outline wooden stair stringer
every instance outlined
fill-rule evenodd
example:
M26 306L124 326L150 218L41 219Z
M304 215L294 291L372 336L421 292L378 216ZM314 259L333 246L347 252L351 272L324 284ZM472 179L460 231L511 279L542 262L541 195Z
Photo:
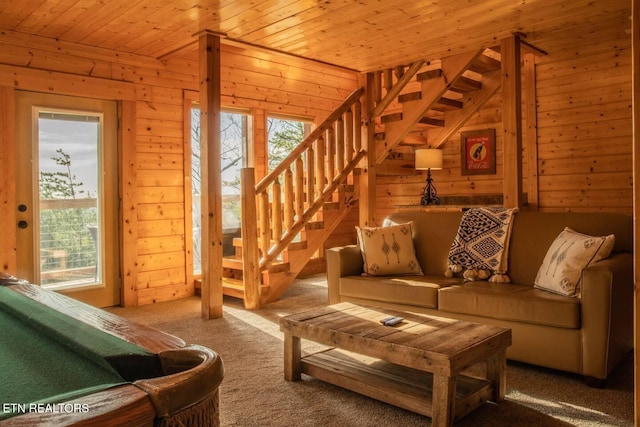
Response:
M345 194L345 200L341 209L323 211L323 220L324 226L319 229L310 229L306 231L306 248L294 251L288 251L288 261L290 268L286 275L281 274L273 277L269 277L268 288L263 286L261 298L261 304L272 302L278 299L282 293L286 291L298 274L346 216L353 206L357 205L358 192L358 188L356 185L352 194Z
M405 111L403 108L402 120L385 126L385 139L376 143L376 164L380 164L387 156L391 152L425 115L446 93L453 86L455 82L483 52L485 50L481 49L476 51L453 56L442 59L440 75L426 81L422 82L422 95L421 99L411 102L412 106Z

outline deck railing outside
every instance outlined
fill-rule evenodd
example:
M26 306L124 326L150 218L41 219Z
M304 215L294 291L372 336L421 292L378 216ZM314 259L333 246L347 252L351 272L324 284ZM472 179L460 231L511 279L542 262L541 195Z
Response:
M88 198L80 199L40 200L40 284L44 286L54 286L72 284L84 284L96 282L97 264L97 229L98 218L97 199Z

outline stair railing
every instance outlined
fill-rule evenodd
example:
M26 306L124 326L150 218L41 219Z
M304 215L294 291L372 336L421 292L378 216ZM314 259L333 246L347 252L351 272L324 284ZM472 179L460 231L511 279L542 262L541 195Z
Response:
M314 217L324 204L348 177L365 154L361 147L361 98L365 90L361 88L356 90L321 124L315 129L272 171L254 186L243 183L243 225L248 222L247 235L243 226L243 241L245 236L258 236L259 249L251 251L254 257L259 255L259 260L245 260L254 270L265 271ZM250 224L257 224L257 229ZM245 290L248 284L245 279ZM253 279L259 277L254 274Z

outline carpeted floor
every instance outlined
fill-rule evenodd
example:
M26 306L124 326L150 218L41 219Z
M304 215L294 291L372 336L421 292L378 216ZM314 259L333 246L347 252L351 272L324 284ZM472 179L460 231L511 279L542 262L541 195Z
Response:
M295 281L280 300L257 311L246 311L239 300L225 297L224 318L204 321L200 316L200 299L196 297L171 302L131 308L111 308L112 313L152 326L183 338L187 342L206 346L220 353L225 366L225 376L220 391L221 426L430 426L430 419L339 388L303 375L302 382L288 382L283 379L283 344L279 324L279 317L327 304L326 283L322 276ZM488 403L454 424L461 427L492 427L633 426L633 358L631 353L612 375L606 389L593 389L584 385L580 376L573 375L508 361L507 370L507 400L499 405ZM317 345L303 341L303 351L313 351Z

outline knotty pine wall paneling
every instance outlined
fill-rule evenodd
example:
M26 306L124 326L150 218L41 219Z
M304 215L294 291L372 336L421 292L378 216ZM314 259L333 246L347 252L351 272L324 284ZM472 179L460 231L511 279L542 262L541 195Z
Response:
M538 46L549 54L535 57L537 140L537 165L529 167L529 142L523 134L523 189L536 188L528 185L528 179L538 179L537 208L542 211L589 211L632 212L631 85L631 49L629 36L621 29L615 32L604 32L587 43L576 44L576 40L558 40L551 46ZM502 115L501 94L499 91L472 119L444 145L444 169L431 172L439 195L483 195L500 193L502 188L503 157L502 152ZM413 170L413 146L399 146L378 168L377 204L376 217L380 219L402 206L419 205L420 196L425 183L426 173ZM460 132L487 128L496 128L497 170L495 175L462 176L460 170ZM523 94L523 104L527 104L526 89ZM527 123L523 123L523 129L527 130Z
M0 216L0 226L3 231L3 242L0 246L0 271L10 273L16 271L17 266L16 257L16 219L15 200L16 194L14 182L15 168L15 147L13 143L15 136L15 116L15 96L13 87L0 85L0 168L3 172L0 176L0 208L3 212Z
M628 37L601 39L595 37L576 52L562 50L557 53L551 52L537 64L538 116L539 198L541 210L556 211L616 211L630 213L632 208L631 115L631 51ZM620 29L621 36L626 34Z
M184 136L185 110L183 92L198 90L198 62L196 49L184 52L165 62L106 49L96 49L61 41L6 31L0 34L0 79L14 85L0 90L0 106L8 105L13 89L20 89L128 101L128 113L135 124L129 135L134 135L121 150L135 159L129 164L122 164L121 197L127 196L130 203L123 207L123 247L121 257L125 305L145 304L184 297L193 294L193 285L186 275L188 236L185 201L185 163ZM271 112L321 121L357 87L357 74L350 71L276 53L251 49L236 45L223 45L222 84L222 98L224 107L237 107L258 112L261 120ZM15 263L15 239L4 239L0 250L2 266L10 272ZM3 217L10 218L14 203L4 198L11 198L10 193L3 193ZM8 155L12 148L2 128L2 156ZM256 147L256 163L264 148ZM260 129L262 125L254 123L254 128Z

